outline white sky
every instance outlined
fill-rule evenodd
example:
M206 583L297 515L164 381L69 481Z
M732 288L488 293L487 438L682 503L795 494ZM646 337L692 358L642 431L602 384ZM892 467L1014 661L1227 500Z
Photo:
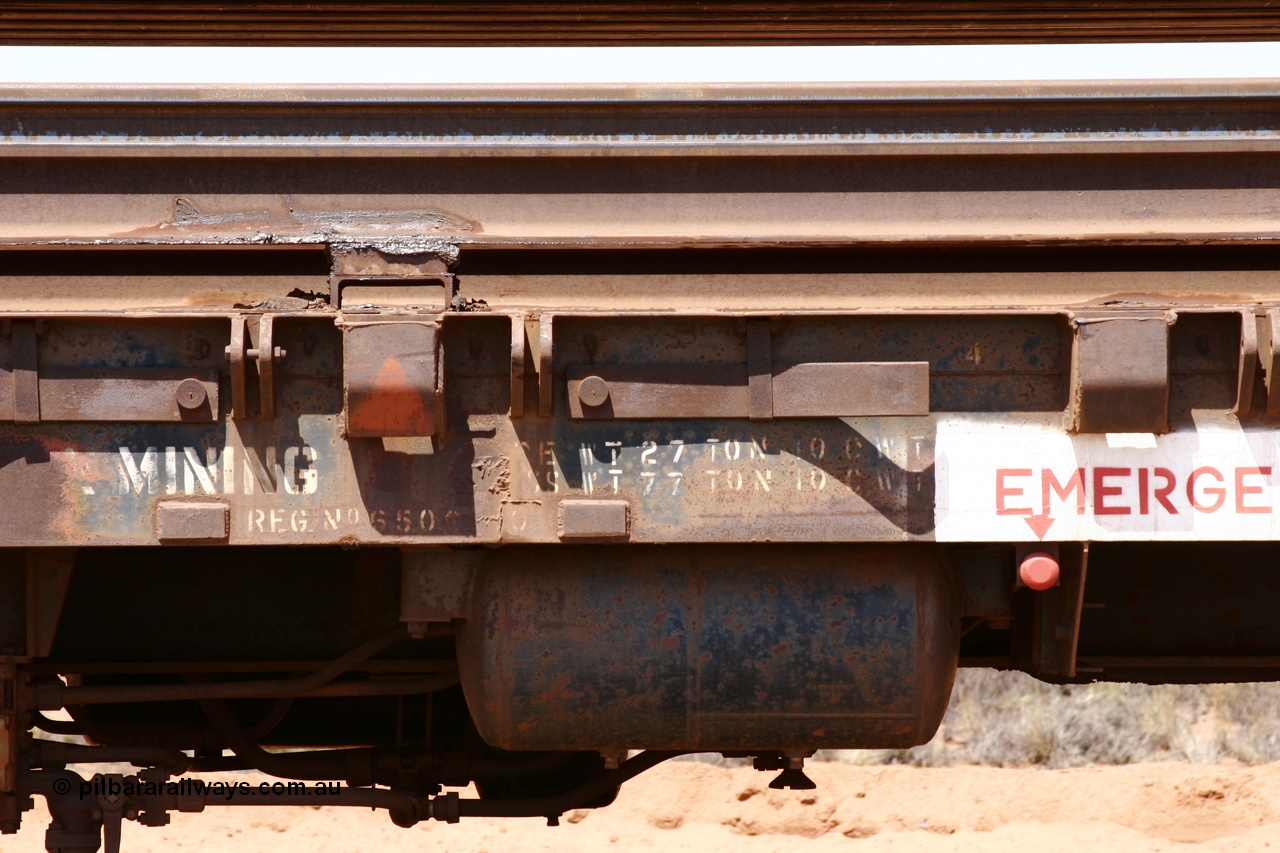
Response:
M1211 43L1201 44L817 47L429 48L20 47L0 47L0 82L37 84L78 83L123 84L407 84L718 83L1012 80L1070 80L1280 78L1280 43Z

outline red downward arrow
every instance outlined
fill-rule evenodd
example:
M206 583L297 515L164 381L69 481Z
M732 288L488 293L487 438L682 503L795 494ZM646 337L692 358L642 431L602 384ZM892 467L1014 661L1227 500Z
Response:
M1049 530L1055 522L1055 519L1046 514L1042 515L1024 517L1024 520L1031 529L1036 535L1039 540L1043 540Z

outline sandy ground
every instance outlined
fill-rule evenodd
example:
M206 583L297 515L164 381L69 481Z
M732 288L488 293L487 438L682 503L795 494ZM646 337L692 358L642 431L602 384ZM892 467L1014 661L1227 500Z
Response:
M1280 849L1280 764L1260 766L1157 764L1055 771L974 767L936 769L810 764L817 791L771 791L766 786L772 774L683 762L666 764L628 784L612 808L570 813L557 829L535 820L468 820L456 826L430 822L405 831L392 825L384 813L335 808L224 808L174 816L174 824L158 830L125 823L123 853L201 849L230 853L328 851L466 851L470 853L670 850L715 853L766 851L849 851L853 853L959 851L1056 853L1060 851L1244 851ZM29 813L19 836L0 839L0 849L20 853L42 852L45 811Z

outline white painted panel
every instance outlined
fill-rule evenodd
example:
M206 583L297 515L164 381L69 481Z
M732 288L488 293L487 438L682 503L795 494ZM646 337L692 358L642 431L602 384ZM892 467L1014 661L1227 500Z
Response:
M1197 418L1195 428L1164 435L1069 435L1050 423L954 417L939 419L936 448L936 535L939 541L1014 541L1259 540L1280 539L1280 430L1242 428L1233 416L1205 415Z

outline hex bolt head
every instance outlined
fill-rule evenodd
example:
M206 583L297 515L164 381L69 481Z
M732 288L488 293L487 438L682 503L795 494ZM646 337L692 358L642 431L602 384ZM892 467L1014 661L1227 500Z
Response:
M180 408L190 411L199 408L207 402L208 396L203 383L193 378L188 378L183 380L178 384L176 392L176 400Z
M610 390L607 382L599 376L592 375L584 378L579 384L577 393L583 405L590 407L597 407L603 405L609 398Z

